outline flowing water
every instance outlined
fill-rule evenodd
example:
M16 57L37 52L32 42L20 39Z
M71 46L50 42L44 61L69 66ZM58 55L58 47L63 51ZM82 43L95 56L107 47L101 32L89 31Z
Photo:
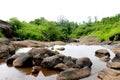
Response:
M102 47L104 46L99 46L95 45L93 46L79 45L70 44L66 45L56 45L54 46L54 50L58 49L57 48L63 47L66 49L63 51L59 51L60 53L65 55L67 56L71 56L77 58L85 57L89 57L91 59L92 63L93 63L91 72L91 76L90 76L86 78L80 79L81 80L95 80L96 77L98 72L106 67L106 62L104 62L100 61L96 56L95 58L95 51L99 49L106 49L110 52L111 56L111 60L114 56L114 55L112 51L111 51L107 48L105 47L107 46ZM0 80L56 80L56 77L59 72L54 70L41 69L39 73L35 75L32 75L31 73L32 69L31 67L27 68L15 68L11 66L6 65L4 61L0 61ZM24 49L20 49L15 53L18 54L22 52L26 52L30 50L31 49L33 48L22 48ZM51 49L51 47L48 48Z

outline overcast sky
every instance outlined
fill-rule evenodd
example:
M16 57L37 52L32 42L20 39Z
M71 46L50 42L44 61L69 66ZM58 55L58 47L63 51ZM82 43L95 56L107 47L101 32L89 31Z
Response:
M100 19L104 17L111 16L113 16L119 13L120 13L120 0L0 0L0 19L5 20L7 20L12 17L16 17L20 20L28 21L33 20L36 18L44 17L48 20L56 21L58 18L58 17L62 15L66 17L68 20L76 22L76 21L79 22L86 21L89 15L90 16L93 18L94 18L94 16L97 16L99 20Z

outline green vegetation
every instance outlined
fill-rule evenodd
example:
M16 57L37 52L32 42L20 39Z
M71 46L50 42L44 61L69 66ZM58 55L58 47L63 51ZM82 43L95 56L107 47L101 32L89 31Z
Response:
M4 33L3 35L1 28L0 30L0 37L4 37Z
M70 39L71 38L80 38L86 36L97 36L98 39L102 41L107 40L120 40L120 14L117 15L112 17L108 17L104 18L100 21L97 20L97 17L95 17L95 21L93 23L90 16L88 22L83 22L85 23L79 24L74 22L70 22L70 21L64 18L60 18L59 21L55 22L56 21L49 21L42 17L29 22L27 22L21 21L16 18L12 18L8 21L13 24L13 36L25 39L31 39L45 41L52 41L59 40L66 41ZM4 35L0 34L0 37Z

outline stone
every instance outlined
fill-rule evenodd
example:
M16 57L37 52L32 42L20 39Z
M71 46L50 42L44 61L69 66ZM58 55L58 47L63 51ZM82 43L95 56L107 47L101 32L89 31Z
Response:
M107 65L107 67L114 69L119 69L120 71L120 63L118 62L108 62Z
M10 65L8 64L12 65L14 60L18 57L20 57L18 55L14 55L10 57L6 60L6 61L7 64Z
M75 68L70 68L64 71L60 72L60 74L58 75L56 80L76 80L87 77L90 75L90 70L91 72L90 68L86 67L85 67L81 69Z
M59 47L61 48L58 48L56 49L62 51L66 49L63 47Z
M86 67L86 66L90 68L91 68L92 64L91 60L87 57L82 57L84 58L78 58L80 59L76 60L76 65L80 68Z
M32 62L33 58L27 54L25 53L26 54L22 53L20 54L22 55L18 55L20 56L16 58L13 62L13 66L16 67L29 67L33 65Z
M55 67L54 65L54 69L60 70L63 71L69 69L69 67L63 63L61 63L57 64Z
M108 62L110 59L110 52L109 54L108 50L104 49L100 49L96 51L95 52L95 56L99 58L100 58L101 61Z
M98 79L96 80L120 80L120 70L116 70L107 68L105 69L104 69L98 73Z
M44 58L41 64L42 67L50 69L53 69L55 65L56 65L63 62L63 57L58 56L60 55L55 55L53 56L52 56Z

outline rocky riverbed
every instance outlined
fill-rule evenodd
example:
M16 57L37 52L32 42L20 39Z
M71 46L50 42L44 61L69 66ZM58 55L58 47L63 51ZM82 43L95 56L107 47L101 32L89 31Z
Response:
M49 69L52 70L60 71L60 72L56 77L57 80L64 80L68 79L71 80L75 80L91 76L92 69L95 63L88 57L90 56L80 57L74 57L71 55L68 56L60 53L61 51L54 50L54 45L62 45L69 44L61 41L49 42L43 42L31 40L17 41L12 41L8 39L1 38L0 41L0 47L1 45L0 53L0 57L1 59L5 59L6 63L6 64L14 66L14 67L19 69L20 68L33 67L31 71L29 71L33 74L38 74L40 69L43 68ZM98 73L98 79L97 77L94 79L101 80L111 80L109 79L108 78L109 76L113 78L110 79L113 80L118 80L119 76L119 68L120 70L119 62L120 46L119 41L115 42L110 42L112 41L106 42L102 42L102 43L96 40L95 42L94 39L95 38L86 38L82 40L77 40L77 43L74 39L72 43L72 44L77 45L97 45L106 46L114 52L113 55L115 52L115 55L113 59L110 58L110 52L106 49L100 49L96 50L93 54L94 55L102 61L105 61L106 67L104 68L108 68L103 70L99 72ZM32 49L26 53L16 54L15 53L16 50L24 47L31 47ZM63 50L67 49L63 47L59 48L56 48L56 49L65 51ZM114 72L116 74L111 74ZM73 52L72 52L73 54L75 53ZM85 80L90 80L88 79L87 79Z

